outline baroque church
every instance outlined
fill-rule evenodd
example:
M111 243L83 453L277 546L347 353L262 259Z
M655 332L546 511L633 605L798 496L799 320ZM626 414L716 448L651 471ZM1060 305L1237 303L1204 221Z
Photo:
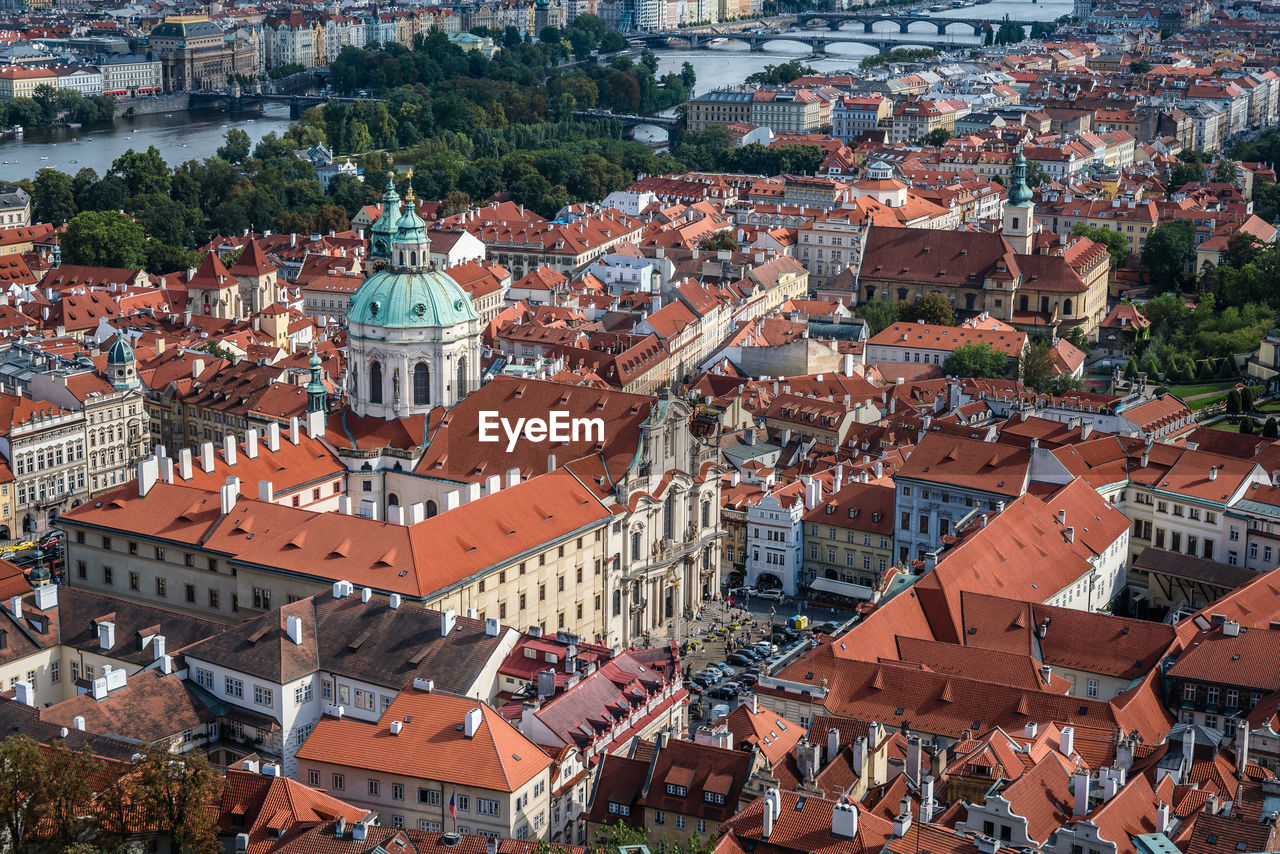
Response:
M602 551L610 557L594 569L599 615L583 617L600 641L626 644L645 636L662 636L720 589L720 473L714 447L691 433L691 404L666 389L654 397L501 375L483 383L482 324L465 289L430 262L430 240L411 188L402 198L388 179L380 217L371 227L369 276L352 297L347 316L346 406L329 407L318 358L312 360L308 427L331 447L347 469L348 512L409 525L551 471L567 471L615 515ZM539 444L527 443L511 454L503 444L483 444L478 437L479 412L496 411L507 417L546 417L549 409L606 420L605 439Z

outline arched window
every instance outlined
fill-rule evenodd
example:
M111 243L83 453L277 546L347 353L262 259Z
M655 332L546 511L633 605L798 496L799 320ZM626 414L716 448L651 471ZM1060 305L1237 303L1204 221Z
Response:
M457 360L457 383L455 389L456 399L461 400L469 391L467 383L467 360L464 355Z
M431 500L427 500L425 507L425 512L426 518L434 517L438 512L437 503Z
M383 382L382 369L379 362L373 361L370 367L370 382L369 399L371 403L379 404L383 403Z
M398 495L394 493L390 493L388 497L388 506L399 506L399 502Z
M1073 313L1073 305L1072 300L1068 298L1064 302L1063 311L1064 309L1064 315L1069 316Z
M417 255L416 250L410 253L410 259L409 266L417 266Z
M419 362L413 367L413 405L428 405L430 400L429 377L429 369L425 363Z

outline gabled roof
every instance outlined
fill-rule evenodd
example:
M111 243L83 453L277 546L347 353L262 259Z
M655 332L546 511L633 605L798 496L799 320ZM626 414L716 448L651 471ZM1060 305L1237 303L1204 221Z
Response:
M551 767L553 760L485 703L477 700L412 689L403 690L375 724L350 719L323 718L297 753L300 763L312 760L326 764L373 770L412 780L434 780L503 792L514 792ZM467 737L461 726L471 710L479 708L481 720L472 737ZM390 731L391 721L402 721L403 727L398 736Z

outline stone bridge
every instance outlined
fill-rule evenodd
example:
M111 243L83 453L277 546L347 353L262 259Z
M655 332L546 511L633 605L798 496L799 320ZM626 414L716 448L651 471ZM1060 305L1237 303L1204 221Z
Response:
M869 34L836 30L827 32L799 32L769 33L739 32L719 34L715 33L655 33L634 37L632 41L663 48L682 43L686 44L692 49L706 49L712 41L720 39L739 42L748 45L753 52L763 51L769 42L790 42L807 46L816 53L824 52L829 45L840 43L855 43L872 45L882 52L905 47L940 47L939 43L931 41L932 34L921 34L921 41L917 43L909 40L884 38L882 34Z

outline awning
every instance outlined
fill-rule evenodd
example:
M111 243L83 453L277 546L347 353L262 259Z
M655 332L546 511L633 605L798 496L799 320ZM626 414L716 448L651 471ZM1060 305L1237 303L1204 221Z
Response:
M870 600L873 593L872 587L825 578L817 578L811 582L809 586L812 591L831 593L857 599Z

